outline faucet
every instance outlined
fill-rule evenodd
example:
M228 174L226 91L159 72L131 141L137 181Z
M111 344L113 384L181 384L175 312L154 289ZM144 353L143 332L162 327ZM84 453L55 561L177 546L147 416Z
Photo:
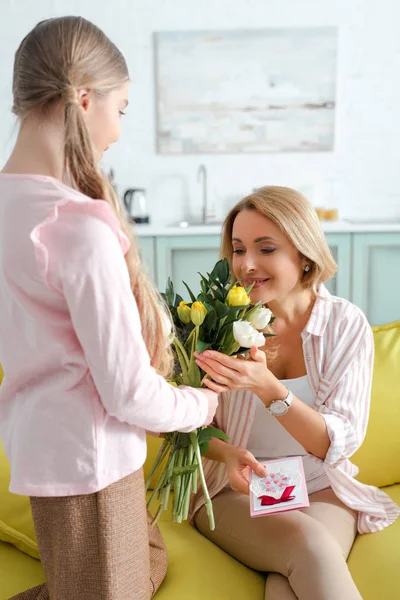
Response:
M202 222L203 224L207 223L209 218L213 218L214 216L213 211L209 211L207 195L207 170L204 164L201 164L198 169L197 176L197 180L202 182Z

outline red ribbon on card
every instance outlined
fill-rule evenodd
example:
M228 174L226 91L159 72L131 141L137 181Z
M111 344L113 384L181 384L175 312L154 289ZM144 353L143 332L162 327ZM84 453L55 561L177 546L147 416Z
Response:
M292 491L294 490L295 486L287 486L283 492L280 498L275 498L271 496L265 495L259 496L258 499L261 500L261 505L264 506L277 504L289 501L296 497L291 495Z

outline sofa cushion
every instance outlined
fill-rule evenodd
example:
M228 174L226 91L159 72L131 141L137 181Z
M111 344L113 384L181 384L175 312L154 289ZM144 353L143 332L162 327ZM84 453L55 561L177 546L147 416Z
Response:
M168 549L168 569L166 578L157 594L157 600L200 600L206 598L214 598L220 600L240 600L247 598L258 600L264 600L265 575L255 572L237 561L204 537L195 529L187 523L177 524L167 521L161 521L160 528Z
M7 600L18 593L45 582L45 578L41 562L22 552L12 545L6 543L0 542L0 600Z
M375 346L375 355L371 402L371 409L367 433L364 443L351 459L360 469L357 479L365 483L380 487L400 483L400 444L399 440L400 420L400 321L385 325L373 327Z
M29 497L18 495L12 493L8 490L10 479L9 465L2 445L0 440L0 540L14 544L18 549L38 559L39 555L36 539L31 511Z
M395 523L381 531L370 534L358 535L355 541L348 560L348 566L363 599L368 600L397 600L400 596L400 518ZM385 492L396 502L400 505L400 484L384 488Z

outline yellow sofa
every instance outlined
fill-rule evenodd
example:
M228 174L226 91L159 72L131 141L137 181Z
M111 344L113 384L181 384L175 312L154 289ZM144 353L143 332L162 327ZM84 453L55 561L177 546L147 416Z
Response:
M263 600L265 576L246 567L201 536L196 530L186 523L181 525L173 524L168 514L163 516L160 526L168 547L169 555L169 567L167 576L157 595L157 600L198 600L206 598L212 600ZM400 505L400 442L397 435L400 430L400 321L387 325L373 328L376 351L370 420L366 440L353 459L360 468L359 480L382 488ZM0 580L0 600L6 600L16 593L45 581L40 561L29 555L38 556L28 499L7 492L9 477L8 466L0 446L0 541ZM364 600L398 600L400 596L400 519L384 531L373 534L357 536L349 558L348 565ZM159 442L154 438L148 438L149 450L146 465L147 470L155 455Z

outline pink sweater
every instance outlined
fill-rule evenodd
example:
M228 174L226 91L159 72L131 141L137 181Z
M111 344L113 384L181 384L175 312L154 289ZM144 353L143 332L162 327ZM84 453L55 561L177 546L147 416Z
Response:
M302 333L302 343L307 373L316 400L313 408L320 413L325 420L331 444L324 461L309 454L316 466L323 466L334 492L346 505L359 512L357 529L361 533L369 533L383 529L395 521L400 513L400 509L381 489L361 483L354 478L359 470L349 459L361 445L365 436L369 416L374 344L371 329L362 311L346 300L332 296L324 286L320 286L319 293L308 322ZM229 444L246 447L254 419L257 399L250 391L235 391L221 395L214 423L230 436ZM203 459L205 475L211 497L215 496L228 482L226 467L221 463ZM192 516L204 503L204 495L199 491L192 501L191 508Z
M0 391L0 433L11 468L10 492L35 496L64 496L96 492L140 468L146 459L146 429L157 432L179 430L188 431L204 424L209 405L202 391L189 388L173 388L152 367L142 335L138 309L131 291L124 255L130 245L107 202L91 199L50 177L34 175L0 175L0 358L5 375Z

